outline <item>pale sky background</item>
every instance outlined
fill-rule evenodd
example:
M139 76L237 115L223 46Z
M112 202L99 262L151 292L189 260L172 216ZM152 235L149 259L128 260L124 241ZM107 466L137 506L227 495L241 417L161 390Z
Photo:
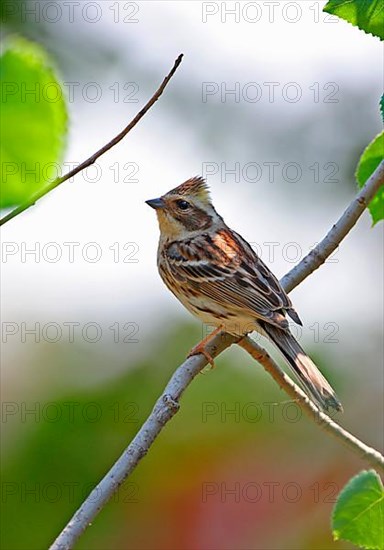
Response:
M2 260L2 322L33 323L96 322L105 330L102 340L91 349L100 352L112 342L110 325L132 321L139 326L139 343L119 347L105 355L109 367L98 377L82 373L88 379L101 380L126 367L128 360L143 353L154 344L153 329L163 327L165 320L192 319L164 287L155 268L158 228L154 213L145 203L194 175L201 174L205 162L229 165L280 161L274 183L269 183L266 168L257 183L235 182L233 176L222 181L220 173L209 177L215 206L229 224L251 242L260 244L264 260L279 277L295 265L282 255L289 242L297 243L303 254L328 231L354 195L335 182L334 198L330 199L331 183L314 183L310 166L319 161L340 164L339 150L344 146L350 157L358 159L361 150L354 150L353 140L360 129L355 125L354 97L364 84L367 94L365 99L373 124L363 145L380 130L379 100L382 84L380 41L341 21L325 23L321 10L325 2L303 1L285 11L287 2L280 2L270 23L268 2L257 2L261 21L249 24L240 10L239 22L220 13L222 3L161 1L137 2L136 23L123 23L131 8L121 9L118 23L113 22L112 2L96 2L102 13L99 22L89 24L78 12L71 24L64 12L59 22L46 24L49 32L83 39L72 60L90 57L91 61L62 79L78 83L74 102L70 104L70 126L66 162L81 162L120 131L148 99L182 51L185 59L163 96L125 140L97 161L101 175L99 182L87 182L81 174L40 201L37 206L7 224L2 231L2 243L15 243L17 253ZM292 293L292 299L305 324L304 339L313 344L312 324L337 323L341 348L351 354L361 354L362 341L376 360L380 355L378 344L382 326L382 226L371 229L370 217L366 212L333 259ZM20 336L9 337L3 352L3 372L15 384L28 369L27 355L35 346L20 344ZM263 94L259 102L235 101L230 95L223 104L218 93L202 102L202 82L214 82L232 89L237 81L242 91L247 83L258 82ZM39 243L41 248L48 242L56 242L63 255L57 263L37 262L29 255L22 263L21 249ZM325 137L320 159L316 148L304 163L300 158L300 142L313 141L320 126ZM117 55L99 71L91 50L93 42L99 40ZM297 184L283 181L280 167L287 162L299 162L304 175ZM318 81L321 100L334 88L322 89L329 82L338 84L337 103L315 103L312 87ZM137 182L114 181L112 166L119 166L121 179L129 173L123 167L128 162L138 165ZM297 104L284 100L280 91L288 82L295 82L303 94ZM80 251L90 242L97 242L103 257L93 264L84 260ZM103 95L98 102L84 101L79 90L88 89L89 82L96 82ZM348 125L335 128L334 121L341 104L351 105ZM137 103L124 103L126 81L138 84ZM290 142L289 128L298 119L303 119L303 133L298 143ZM275 101L269 102L265 82L278 82ZM137 263L124 263L124 243L137 243L129 249ZM71 264L65 242L80 243ZM120 258L115 264L110 246L119 242ZM277 242L273 262L268 257L268 242ZM203 9L219 9L203 23ZM328 353L336 357L340 349L330 345ZM117 88L120 92L120 101L113 102ZM89 37L90 51L85 48Z

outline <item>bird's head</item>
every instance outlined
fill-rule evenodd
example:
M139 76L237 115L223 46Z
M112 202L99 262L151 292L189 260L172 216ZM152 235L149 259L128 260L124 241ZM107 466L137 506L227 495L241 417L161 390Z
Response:
M181 239L186 238L192 233L204 231L208 231L222 220L213 207L210 197L208 187L204 179L200 177L194 177L163 195L159 198L146 201L147 204L156 210L160 228L161 236L168 239Z

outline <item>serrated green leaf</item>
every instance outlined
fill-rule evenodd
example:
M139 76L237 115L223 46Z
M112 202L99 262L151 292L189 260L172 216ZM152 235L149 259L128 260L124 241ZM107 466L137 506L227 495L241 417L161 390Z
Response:
M363 186L382 160L384 159L384 132L381 132L367 147L360 158L355 175L359 187ZM374 225L380 220L384 218L384 185L382 185L368 206L372 217L373 225Z
M0 106L2 115L0 120L1 190L0 204L2 208L18 205L27 199L34 193L46 185L48 181L57 175L63 153L67 128L67 112L62 89L52 69L47 55L41 47L34 43L21 38L11 40L5 47L0 60L0 77L1 85Z
M382 40L384 39L384 5L383 0L329 0L323 9L323 11L337 16L347 21L365 32L378 37Z
M374 470L361 472L350 480L339 495L332 514L332 526L333 536L335 540L345 540L365 549L380 550L384 550L384 490L380 478Z

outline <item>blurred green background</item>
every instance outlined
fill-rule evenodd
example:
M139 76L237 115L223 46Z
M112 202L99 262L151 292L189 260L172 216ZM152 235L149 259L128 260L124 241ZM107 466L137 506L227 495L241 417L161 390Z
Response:
M170 376L205 330L168 293L157 276L155 261L158 228L144 201L213 166L219 170L208 178L219 213L254 245L279 277L298 261L289 254L300 248L301 256L329 229L355 193L354 170L362 150L380 129L378 102L381 90L379 42L342 22L329 23L320 12L324 2L301 3L301 18L294 24L278 8L271 22L264 3L259 24L251 26L240 11L239 17L204 16L204 4L199 2L96 2L85 11L83 2L71 18L67 8L55 9L52 2L1 2L3 36L17 32L40 43L48 50L67 89L75 90L69 103L70 129L66 163L81 162L125 126L160 83L181 50L185 55L183 64L160 101L123 143L99 161L99 174L79 175L4 228L2 242L16 244L19 253L2 261L2 320L17 325L17 334L2 339L2 514L1 547L5 550L46 549L84 499L125 448L147 416ZM302 415L257 364L241 350L232 348L219 357L214 370L199 375L184 395L181 408L130 479L91 525L77 545L78 549L186 550L205 549L349 549L350 544L332 541L329 523L335 496L353 473L368 466ZM297 336L336 388L346 410L340 422L369 445L382 447L382 234L365 215L334 257L291 294L306 328ZM56 242L65 251L64 242L97 243L103 252L100 262L87 262L79 252L72 263L66 257L54 264L40 254L23 256L21 250ZM203 101L202 88L205 82L217 83L219 90L259 82L264 96L256 103L218 94ZM303 99L293 104L278 94L269 102L265 82L298 83ZM239 163L240 171L251 161L265 168L256 182L225 172ZM283 177L282 166L297 162L304 175L296 182ZM56 343L44 327L58 323L63 333ZM337 83L336 103L326 103L328 82ZM94 333L82 330L90 322L102 329L98 342L90 342ZM125 262L124 244L133 242L134 262ZM103 92L96 102L88 97L92 82ZM265 167L272 162L280 163L272 182ZM136 83L135 102L126 101L129 83ZM68 336L68 323L77 323L72 342ZM315 101L312 89L317 81L321 100ZM129 177L134 163L138 168L137 178ZM314 177L314 163L318 163L319 178Z

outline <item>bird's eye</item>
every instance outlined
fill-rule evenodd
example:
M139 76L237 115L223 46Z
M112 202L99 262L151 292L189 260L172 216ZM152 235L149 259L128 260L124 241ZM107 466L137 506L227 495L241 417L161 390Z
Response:
M190 205L187 201L183 200L177 200L176 203L179 209L183 210L187 210L190 206Z

